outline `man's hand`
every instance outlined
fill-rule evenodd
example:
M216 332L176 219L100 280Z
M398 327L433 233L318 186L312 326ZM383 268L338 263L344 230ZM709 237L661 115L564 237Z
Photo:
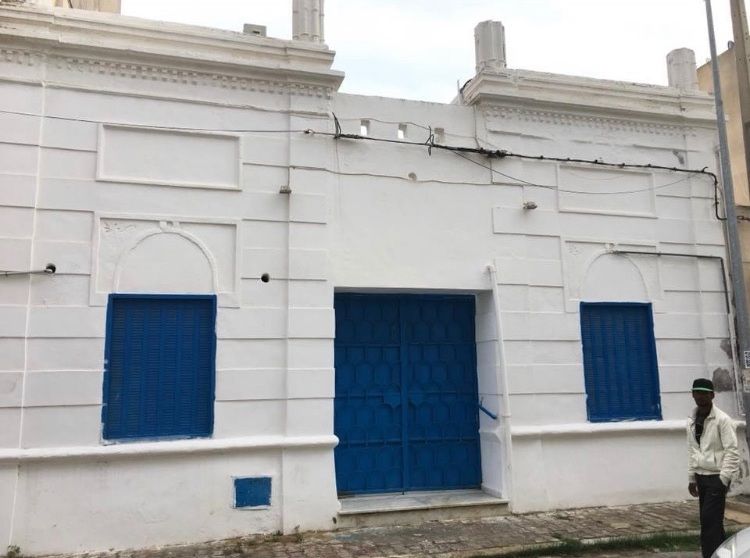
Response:
M688 486L688 490L692 497L698 497L699 495L697 487L697 484L694 482L690 482Z

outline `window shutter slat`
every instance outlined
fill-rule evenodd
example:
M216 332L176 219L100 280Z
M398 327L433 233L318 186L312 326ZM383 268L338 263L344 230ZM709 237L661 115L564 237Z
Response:
M206 436L212 433L215 371L215 323L216 301L215 296L143 295L110 295L106 356L107 362L103 415L105 439L129 439Z

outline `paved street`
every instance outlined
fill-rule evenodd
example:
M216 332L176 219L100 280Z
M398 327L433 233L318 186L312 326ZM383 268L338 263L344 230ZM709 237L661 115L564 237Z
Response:
M566 558L700 558L702 554L698 551L692 552L647 552L640 551L636 552L610 553L592 554L588 554L584 557L570 556Z
M687 502L589 509L466 520L434 521L417 526L376 527L286 536L249 537L189 546L85 555L98 558L237 558L247 556L255 558L414 558L427 556L443 558L466 558L476 556L510 555L520 550L573 540L588 542L618 538L629 538L660 533L695 533L697 528L697 504L691 501ZM698 553L652 553L643 551L626 553L609 552L599 554L600 558L623 557L695 558ZM730 512L726 523L729 528L750 522L750 516Z

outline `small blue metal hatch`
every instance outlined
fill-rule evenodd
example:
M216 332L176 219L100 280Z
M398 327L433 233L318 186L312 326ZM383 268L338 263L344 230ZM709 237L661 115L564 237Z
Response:
M475 302L473 296L356 294L336 294L334 304L336 313L334 430L340 441L335 450L337 488L340 494L358 494L422 490L476 488L481 484L475 334Z
M235 508L249 508L270 506L271 498L272 479L268 477L250 477L246 478L234 478L235 503Z

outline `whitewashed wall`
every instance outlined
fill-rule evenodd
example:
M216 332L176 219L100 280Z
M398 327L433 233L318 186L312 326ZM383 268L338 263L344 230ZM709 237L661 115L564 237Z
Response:
M664 171L613 169L576 164L471 156L472 160L507 175L552 188L522 185L449 152L343 139L336 146L338 177L333 222L333 283L349 290L389 289L466 291L478 293L477 339L479 390L490 410L502 409L502 389L498 371L496 321L487 264L497 267L513 436L512 483L503 478L504 445L501 425L481 415L483 486L490 492L510 495L514 511L683 499L686 495L685 420L693 405L689 389L695 376L734 378L720 264L715 260L610 254L611 249L726 256L721 224L713 215L712 180ZM561 99L557 109L532 107L521 92L466 108L337 94L334 107L345 131L359 133L360 120L369 118L371 134L395 139L399 123L406 123L408 141L426 141L429 127L445 129L443 144L475 147L475 121L479 146L528 154L697 168L714 167L714 129L706 118L707 98L694 98L693 119L670 119L668 115L597 116L569 106L587 101L584 90L581 100ZM589 424L587 418L578 306L580 301L637 301L653 303L663 422ZM555 188L570 190L646 191L632 194L601 196L558 193ZM728 390L717 395L718 406L737 414L736 393ZM537 210L523 210L525 201L536 201ZM644 87L641 95L648 98L652 88ZM659 90L678 98L676 90Z
M302 130L332 131L331 110L338 115L344 131L357 133L366 119L372 136L395 139L401 123L407 140L424 142L431 126L438 142L465 146L488 145L539 154L645 162L713 167L713 128L705 116L710 101L693 98L695 118L668 113L677 93L657 88L666 108L614 116L603 107L570 109L531 110L521 94L485 99L480 86L473 106L445 105L335 94L342 75L331 71L332 53L323 47L102 16L49 15L6 8L0 14L32 38L21 45L6 26L0 66L0 270L38 269L53 261L57 274L0 278L0 538L30 553L95 550L199 541L248 533L332 528L338 508L333 464L333 290L476 293L479 394L493 412L502 409L494 303L487 265L497 266L513 430L512 478L508 478L501 425L481 415L483 485L492 494L509 495L515 511L684 498L684 419L691 406L689 387L692 378L731 368L721 280L714 262L606 255L606 246L724 255L721 225L712 218L710 183L700 178L661 188L679 175L469 157L510 175L556 187L602 184L654 187L650 192L593 205L590 196L557 196L553 190L510 184L482 167L446 151L307 135ZM211 440L104 445L100 437L106 296L112 291L217 293L218 298L215 424ZM646 300L654 303L664 422L591 427L586 420L577 301L582 300ZM232 507L232 477L271 476L274 486L270 508L240 511ZM94 27L116 23L99 49L78 45ZM67 44L48 43L46 25L65 27ZM139 57L129 50L138 43L156 48L156 55ZM725 411L737 412L733 393L717 398ZM165 39L157 49L145 35L154 33ZM539 209L524 212L523 201L536 201ZM278 63L283 80L267 69Z
M291 164L310 164L320 140L287 131L314 127L328 115L329 98L342 76L329 70L332 54L324 46L296 46L304 61L289 53L290 43L146 22L143 33L160 32L203 61L168 64L118 51L129 44L150 45L138 26L115 27L104 49L68 54L66 43L52 49L44 43L48 13L4 9L0 14L38 38L38 53L8 41L0 57L0 111L0 123L0 270L29 270L54 262L57 274L5 278L0 285L0 495L0 539L33 553L136 547L214 539L250 533L332 528L337 509L333 462L333 290L328 273L326 176L314 171L289 169ZM114 292L217 293L218 299L215 421L211 440L104 445L101 436L102 375L107 294ZM259 509L233 509L233 477L271 476L271 507ZM86 38L85 26L122 21L108 16L58 15L57 25L71 27L70 44ZM309 71L297 84L252 67L276 57L282 72ZM246 133L224 130L276 130L271 133ZM221 59L229 43L234 52ZM278 193L289 185L292 195Z

